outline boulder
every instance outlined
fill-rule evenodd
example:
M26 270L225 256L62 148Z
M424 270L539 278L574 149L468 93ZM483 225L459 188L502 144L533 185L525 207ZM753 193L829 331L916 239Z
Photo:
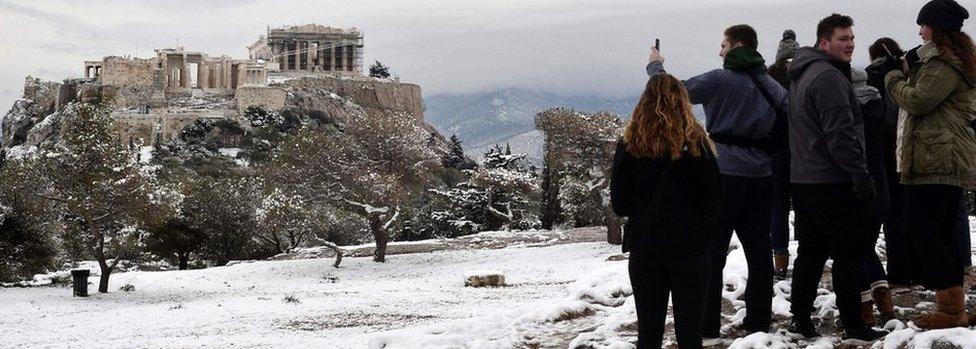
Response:
M477 270L465 272L465 280L464 287L497 287L506 286L504 274L498 271L484 270Z

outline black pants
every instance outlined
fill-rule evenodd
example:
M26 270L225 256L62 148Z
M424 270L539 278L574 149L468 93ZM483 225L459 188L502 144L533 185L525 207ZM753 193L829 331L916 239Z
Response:
M633 250L629 260L629 273L635 300L638 323L638 341L637 348L661 348L662 344L668 305L669 293L672 299L676 339L680 348L702 348L702 326L704 306L702 300L705 295L709 272L709 258L707 254L694 258L670 260L661 260L643 255L639 250Z
M827 259L833 258L832 278L836 301L842 323L846 329L860 329L865 326L859 315L861 276L867 240L866 202L855 198L850 184L794 184L792 188L795 217L795 235L798 245L792 282L791 311L795 319L808 320L810 316Z
M889 178L889 190L891 201L891 207L884 223L883 230L885 241L887 260L887 271L889 280L892 284L905 285L922 284L924 277L921 264L917 249L911 244L908 234L905 216L905 191L907 186L898 183L898 176L896 172L893 177Z
M748 267L748 278L744 297L747 313L742 325L749 331L768 331L770 326L773 291L773 272L770 233L772 198L772 177L751 178L722 175L725 194L725 207L721 215L716 234L713 236L711 252L711 275L709 282L704 325L704 336L710 338L720 337L721 321L721 300L724 287L723 273L733 230L738 237L744 251Z
M920 260L925 273L925 286L931 289L939 290L961 285L963 278L963 260L956 221L963 192L962 188L946 185L908 185L905 194L906 222L911 240L923 256Z
M772 209L771 214L771 225L770 234L772 247L774 254L789 254L788 250L790 237L789 226L790 198L789 188L790 186L790 152L787 150L779 153L771 155L771 165L773 173Z
M973 266L972 257L972 245L969 224L969 210L965 192L964 190L960 196L960 204L958 208L957 223L957 230L959 233L959 244L961 256L960 263L963 265L964 269Z

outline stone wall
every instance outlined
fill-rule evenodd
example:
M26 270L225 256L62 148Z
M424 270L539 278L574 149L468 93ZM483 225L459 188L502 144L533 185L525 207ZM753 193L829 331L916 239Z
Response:
M113 106L119 109L140 109L150 106L154 90L151 86L129 86L103 85L101 93L104 99L110 101Z
M153 65L151 60L143 59L130 59L114 57L109 57L104 61L99 77L100 82L104 85L109 86L153 86L154 82L154 78Z
M187 126L192 124L199 119L220 119L225 117L216 115L188 113L190 114L167 114L163 113L155 114L124 114L120 113L114 115L116 122L116 127L123 142L140 143L144 145L150 145L155 143L158 136L160 142L168 142L177 138L182 130Z
M370 79L339 79L329 76L324 77L304 78L295 79L285 82L286 86L297 90L306 89L312 89L331 92L341 97L348 99L365 108L388 110L408 113L422 121L424 111L421 87L414 84L393 82Z
M286 99L286 92L280 88L273 87L253 86L243 86L236 89L235 96L239 115L243 115L244 111L249 107L254 106L259 106L267 110L272 111L280 110L284 107Z

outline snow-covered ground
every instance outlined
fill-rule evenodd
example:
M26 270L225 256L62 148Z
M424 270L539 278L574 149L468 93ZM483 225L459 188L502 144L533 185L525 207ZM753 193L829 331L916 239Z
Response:
M334 269L330 259L265 261L199 270L156 272L131 272L112 275L109 294L94 294L87 298L72 298L70 289L61 287L0 288L0 347L73 347L77 348L192 347L365 348L374 335L386 331L476 318L502 310L524 307L564 296L566 286L587 273L624 262L605 262L620 247L599 243L578 243L537 248L521 247L491 250L452 251L389 256L386 263L373 263L370 258L345 258L341 268ZM490 269L505 272L509 288L463 288L465 271ZM118 291L124 285L135 286L131 292ZM291 296L298 302L284 301Z
M626 266L617 253L619 247L597 242L580 242L549 246L519 244L507 248L439 251L388 256L387 264L374 263L367 257L345 258L340 269L331 268L331 259L309 259L264 261L200 270L156 272L130 272L113 275L109 294L94 294L88 298L73 298L68 287L0 288L0 347L151 348L209 347L214 348L455 348L585 348L632 349L636 333L636 319ZM872 349L976 348L976 330L962 328L921 332L908 321L914 313L932 307L930 293L920 295L896 300L905 321L891 321L885 327L893 332L884 340L872 344ZM727 341L719 347L740 348L844 348L838 333L828 333L820 340L809 342L783 332L789 316L789 282L777 282L774 303L774 331ZM725 272L726 323L733 324L745 316L741 297L747 276L742 249L733 248ZM497 288L463 288L464 276L484 270L504 273L509 286ZM829 328L836 318L833 295L825 283L816 304L820 318ZM135 289L126 293L118 289L129 284Z

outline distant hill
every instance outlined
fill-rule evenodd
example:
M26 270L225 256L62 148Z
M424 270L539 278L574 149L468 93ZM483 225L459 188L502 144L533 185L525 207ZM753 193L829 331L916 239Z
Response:
M506 89L497 91L471 94L443 94L433 95L425 98L425 119L436 127L445 135L457 134L461 139L466 150L481 149L497 143L504 144L505 139L534 130L534 115L550 107L571 107L583 112L609 111L621 115L630 115L636 101L637 96L621 98L586 96L564 96L537 90L523 89ZM516 145L512 144L514 152Z
M497 144L503 147L509 145L513 153L519 154L526 154L526 159L534 165L541 166L543 155L543 134L539 131L534 129L502 139L495 142L486 144L476 147L469 147L464 151L469 157L480 163L482 162L485 152Z

